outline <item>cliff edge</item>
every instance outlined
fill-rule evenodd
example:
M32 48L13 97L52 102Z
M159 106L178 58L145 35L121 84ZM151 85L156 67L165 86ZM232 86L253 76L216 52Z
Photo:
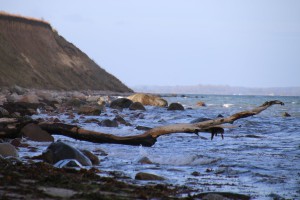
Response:
M97 90L121 92L132 92L132 90L126 86L114 76L110 74L100 67L84 53L71 43L67 41L54 30L52 28L50 24L42 20L22 17L5 13L0 13L0 87L18 85L27 88L63 90Z

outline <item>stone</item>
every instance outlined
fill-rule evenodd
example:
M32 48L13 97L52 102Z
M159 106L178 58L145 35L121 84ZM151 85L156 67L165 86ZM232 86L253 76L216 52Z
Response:
M80 150L85 156L89 158L93 165L99 165L100 163L100 161L98 157L91 152L87 150Z
M164 99L160 97L154 95L138 93L127 97L129 99L133 101L134 102L139 102L144 105L157 106L162 107L166 107L168 104L168 102Z
M119 115L117 115L114 119L113 121L116 121L120 124L127 125L128 124L124 118Z
M75 107L79 107L85 104L85 101L82 100L77 98L72 98L68 100L67 99L66 105L68 106Z
M171 111L176 110L184 110L184 107L179 103L171 103L168 108L167 110Z
M107 127L118 127L118 123L114 120L106 119L100 122L101 127L102 126Z
M18 152L15 147L16 146L11 145L13 144L7 143L0 143L0 156L5 157L19 157Z
M230 199L226 198L223 196L219 194L208 194L206 195L201 199L206 200L228 200Z
M138 180L165 180L165 178L157 175L143 172L140 172L136 174L135 179Z
M197 106L202 107L206 107L206 104L204 102L200 101L196 103Z
M14 85L14 86L10 88L10 92L13 93L15 93L19 95L22 95L26 93L26 89L19 86L18 85Z
M152 129L150 127L142 126L136 126L136 127L137 130L141 130L146 131Z
M61 168L82 168L82 166L77 160L73 159L63 159L65 160L61 160L54 164L54 167Z
M50 144L46 150L41 156L44 161L49 163L54 164L61 160L70 159L74 159L78 161L81 165L86 166L92 166L92 163L89 158L85 156L82 152L75 148L63 142L59 141L58 142L54 142Z
M198 118L193 120L189 123L197 123L209 120L211 120L211 118L200 117Z
M39 98L36 94L28 94L21 96L21 97L18 102L20 102L32 104L38 104L40 103Z
M201 175L200 172L195 171L190 174L193 176L200 176Z
M78 111L78 114L82 114L87 115L97 116L101 114L101 110L100 106L92 106L84 105L80 107Z
M144 106L142 106L144 105L139 102L135 102L130 105L129 110L140 110L145 111L146 110Z
M120 109L129 108L130 106L133 102L130 100L126 98L119 98L117 99L112 101L110 105L110 108L116 109Z
M9 112L5 109L1 107L0 108L0 115L1 119L3 117L8 117L9 116Z
M289 113L285 112L283 113L283 117L291 117L291 115Z
M32 123L28 124L21 129L21 134L28 139L33 141L44 142L53 142L54 140L54 138L47 132L43 130L37 125L35 124Z
M147 157L143 157L137 161L139 162L137 163L144 164L153 164L153 162Z

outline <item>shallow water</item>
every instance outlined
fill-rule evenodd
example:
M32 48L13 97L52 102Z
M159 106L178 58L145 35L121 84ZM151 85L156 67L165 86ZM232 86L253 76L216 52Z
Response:
M282 100L286 106L275 105L256 116L238 120L234 124L242 126L234 129L225 130L224 141L218 136L211 140L208 133L199 134L205 138L190 134L179 133L159 137L157 142L153 147L132 146L109 144L97 144L75 140L61 136L54 136L77 147L87 149L99 155L98 149L102 149L107 152L108 156L99 156L102 162L98 167L103 171L118 171L131 178L125 181L145 184L150 182L135 181L134 177L137 172L149 172L168 178L163 182L175 185L183 185L193 188L195 192L222 191L250 194L255 199L272 199L272 193L282 197L296 199L300 197L300 97L278 97L244 96L191 95L186 95L178 97L163 97L169 102L179 102L184 105L186 111L168 111L164 108L147 106L145 112L124 110L118 113L134 126L127 126L121 125L117 128L111 128L101 127L96 124L86 124L82 122L88 118L95 118L100 120L109 118L113 119L115 115L109 108L98 117L88 117L81 119L77 116L80 125L87 129L119 135L131 135L143 133L135 129L136 125L152 127L176 123L187 123L199 117L214 118L220 114L227 116L234 113L252 108L270 100ZM137 161L144 156L149 158L154 164L141 164ZM48 143L33 143L40 149L45 149ZM207 107L196 107L198 100L206 103ZM59 118L71 122L65 115L58 115ZM292 117L282 117L283 112L288 112ZM23 150L22 155L31 154ZM197 176L191 174L198 171Z

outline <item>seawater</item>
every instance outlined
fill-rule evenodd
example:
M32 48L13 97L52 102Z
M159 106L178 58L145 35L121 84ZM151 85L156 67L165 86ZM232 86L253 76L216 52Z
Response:
M216 191L223 192L233 192L251 195L252 199L272 199L276 197L295 199L300 199L300 97L249 96L188 95L179 95L175 96L163 96L169 103L178 102L185 106L185 111L169 111L165 108L146 106L147 111L130 111L126 109L117 113L133 126L120 125L116 128L102 127L96 124L88 124L82 123L88 118L94 118L101 120L115 117L116 113L109 108L99 116L89 116L82 120L78 115L79 125L86 129L120 135L134 135L144 133L134 128L138 126L154 127L177 123L189 123L193 120L200 117L215 118L220 114L225 117L240 111L248 110L260 105L266 101L277 100L284 102L285 106L274 105L258 115L238 120L234 124L241 127L225 130L224 139L217 135L212 141L209 133L200 133L201 138L194 134L178 133L159 137L155 145L151 147L119 145L115 144L98 144L75 140L61 136L54 136L78 148L90 150L96 154L100 148L109 154L105 156L100 156L101 162L98 167L102 173L116 171L130 178L123 181L133 182L139 184L150 184L158 182L135 181L134 177L137 172L147 172L159 175L167 178L163 183L186 186L196 193ZM143 157L149 158L154 164L141 164L137 161ZM207 107L197 107L196 102L204 101ZM34 143L42 149L46 148L48 144ZM58 115L60 119L71 122L65 115ZM283 112L289 113L292 117L282 117ZM28 154L23 151L23 155Z

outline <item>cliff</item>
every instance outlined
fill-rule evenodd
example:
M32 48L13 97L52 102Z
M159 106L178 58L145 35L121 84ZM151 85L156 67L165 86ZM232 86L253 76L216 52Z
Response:
M27 18L22 17L5 13L0 13L0 87L18 85L27 88L65 90L100 90L120 92L133 92L115 77L100 67L85 54L72 44L67 41L55 31L52 28L50 24L42 20Z

